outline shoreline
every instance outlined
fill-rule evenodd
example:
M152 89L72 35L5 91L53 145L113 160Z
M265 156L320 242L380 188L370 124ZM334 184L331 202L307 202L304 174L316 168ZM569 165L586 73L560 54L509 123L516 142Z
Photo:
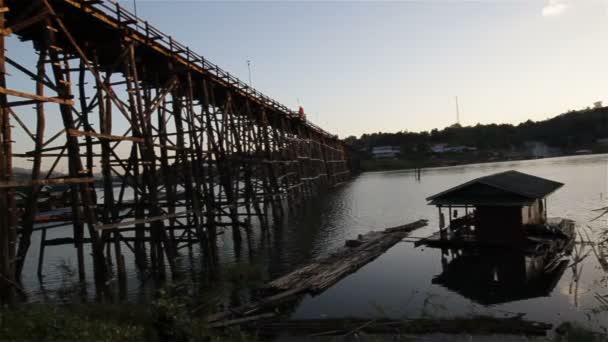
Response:
M511 159L502 160L482 161L467 163L448 165L423 166L419 167L399 168L386 168L382 169L366 170L361 167L360 174L367 173L386 172L399 171L403 171L428 170L445 169L449 168L469 166L491 164L495 163L497 164L501 163L514 162L535 161L548 160L561 159L559 158L586 157L595 157L599 156L604 155L608 157L608 153L592 153L588 154L575 154L555 156L551 157L535 158ZM397 160L401 161L401 159L390 159L393 160Z

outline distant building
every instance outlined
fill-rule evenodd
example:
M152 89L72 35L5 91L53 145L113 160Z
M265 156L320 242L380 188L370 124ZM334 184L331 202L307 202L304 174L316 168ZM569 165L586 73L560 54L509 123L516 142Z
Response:
M596 143L599 145L608 145L608 137L604 138L600 138L596 140Z
M430 147L431 151L435 153L443 153L447 152L446 149L448 146L448 144L442 143L438 144L435 144Z
M533 157L538 158L554 156L559 155L561 151L560 149L551 147L546 144L542 142L536 141L527 141L523 143L527 154Z
M450 145L443 143L439 143L441 144L435 144L430 147L431 151L435 153L445 153L450 152L461 153L471 151L476 151L477 149L476 147L464 146L465 145L449 146Z
M472 151L476 151L477 149L476 147L472 147L468 146L459 145L457 146L451 146L446 148L446 151L449 152L455 152L460 153Z
M598 102L594 102L593 108L595 109L599 109L603 107L603 102L601 101L596 101Z
M381 146L377 147L373 147L371 152L374 158L395 158L400 152L400 147L396 146Z

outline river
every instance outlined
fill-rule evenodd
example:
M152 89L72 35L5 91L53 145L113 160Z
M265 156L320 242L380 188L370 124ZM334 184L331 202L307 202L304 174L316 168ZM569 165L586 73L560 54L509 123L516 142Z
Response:
M566 185L548 198L548 216L575 219L579 229L584 228L597 237L608 226L605 218L591 222L599 214L591 210L608 206L608 155L594 155L522 161L480 164L423 170L419 181L411 171L400 171L365 173L349 184L325 197L317 206L318 214L311 214L299 224L291 228L294 238L287 240L284 247L291 263L298 253L301 257L296 262L319 256L343 244L344 240L368 231L397 225L423 218L429 219L429 226L416 231L411 236L423 238L438 230L438 215L436 207L428 205L424 198L477 177L508 170L514 170L562 182ZM487 305L479 304L484 301L469 293L468 297L433 283L433 278L442 273L441 250L415 246L410 242L403 242L396 245L382 256L320 295L306 298L295 310L293 318L310 318L389 315L396 318L428 315L437 316L454 316L474 313L479 314L507 315L513 313L525 313L527 319L558 323L565 321L576 321L594 326L608 323L607 317L594 294L608 295L607 273L602 270L593 252L577 266L578 282L574 282L573 266L566 269L550 292L539 297L525 298L536 294L532 292L524 293L514 285L511 298L508 293L496 294L502 303ZM485 266L482 259L466 264L469 274L463 271L462 278L466 281L469 276L472 280ZM589 246L577 245L583 254L591 251ZM494 288L482 288L478 291L499 291ZM510 279L499 279L508 285Z
M364 173L348 183L304 204L288 217L282 228L272 229L272 239L263 239L259 233L254 234L251 253L245 249L240 258L241 262L255 264L262 268L266 279L271 279L315 258L325 255L360 234L402 224L423 218L429 220L428 226L413 233L412 238L428 236L438 230L438 216L436 207L426 205L428 196L477 177L507 170L514 170L562 182L566 185L549 197L547 204L549 216L569 218L576 221L579 229L586 229L595 240L608 227L606 218L592 221L599 213L591 211L608 205L608 155L590 155L525 161L490 163L429 169L423 170L419 180L411 171L399 171ZM594 295L608 295L607 276L588 245L577 245L578 252L589 255L574 267L568 267L542 291L526 290L502 276L492 288L473 289L478 292L490 291L496 301L480 298L466 289L468 276L473 283L480 271L488 267L486 258L474 258L466 263L459 282L465 289L455 290L432 282L443 271L441 250L415 246L406 240L396 245L380 257L318 296L305 298L293 308L292 318L313 318L359 316L369 317L378 316L404 317L431 316L452 316L474 314L510 315L524 312L527 319L556 323L564 321L577 321L596 327L608 325L608 316ZM65 282L65 267L47 267L41 284L35 275L36 254L28 258L23 284L34 300L44 299L46 292L59 287ZM149 301L149 290L155 286L148 281L141 284L146 275L136 271L127 259L129 278L125 301ZM67 264L73 266L73 249L65 247L47 248L47 262L53 265ZM229 232L220 236L220 254L224 265L236 262ZM196 255L187 257L180 264L196 281L204 271ZM497 255L496 259L511 262L508 257ZM39 237L35 235L32 242L35 247ZM515 273L514 278L527 277ZM84 292L91 293L91 286ZM510 293L508 286L514 286Z

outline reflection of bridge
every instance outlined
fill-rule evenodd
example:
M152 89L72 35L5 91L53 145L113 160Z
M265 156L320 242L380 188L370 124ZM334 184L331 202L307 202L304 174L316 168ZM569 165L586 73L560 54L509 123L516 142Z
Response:
M255 217L263 227L268 226L268 215L278 219L283 215L282 199L293 200L347 180L350 173L344 146L340 140L311 123L301 120L296 113L257 91L109 0L0 0L0 25L3 35L0 51L0 210L1 276L9 284L19 278L30 243L41 185L69 183L74 235L59 241L73 243L77 250L80 276L84 277L84 243L90 242L97 280L105 276L109 258L115 259L119 276L124 268L123 250L133 250L137 266L159 268L167 262L171 267L179 248L200 242L202 251L213 253L217 227L231 226L235 243L240 245L241 231ZM29 55L5 53L5 37L13 35L34 46ZM17 182L12 175L12 164L32 168L31 180ZM14 191L23 186L28 188L23 213L18 214ZM103 190L93 191L94 175L103 180ZM55 171L63 165L68 165L69 175L59 177ZM15 74L32 82L13 82ZM43 229L42 255L46 233ZM26 85L23 91L15 84Z

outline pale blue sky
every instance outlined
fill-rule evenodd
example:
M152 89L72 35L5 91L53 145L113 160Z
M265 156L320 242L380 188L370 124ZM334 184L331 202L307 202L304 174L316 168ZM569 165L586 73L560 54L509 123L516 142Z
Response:
M342 137L374 132L419 131L445 127L455 122L454 96L460 96L461 124L492 123L518 123L528 119L540 120L574 109L583 108L598 100L608 100L608 0L520 0L484 1L430 0L391 2L325 2L249 1L233 2L137 0L138 16L247 82L247 59L252 60L253 86L296 110L298 97L312 121ZM34 62L34 56L29 48L11 42L8 52ZM120 1L123 6L132 8L133 0Z
M246 59L252 60L254 86L285 104L295 108L299 97L312 120L341 136L367 132L408 130L417 131L444 127L455 122L454 96L459 95L463 124L517 122L547 118L568 110L585 107L597 100L608 99L608 19L605 0L448 1L358 2L218 2L196 1L137 1L138 15L236 75L247 81ZM132 6L132 1L120 1L124 6Z

